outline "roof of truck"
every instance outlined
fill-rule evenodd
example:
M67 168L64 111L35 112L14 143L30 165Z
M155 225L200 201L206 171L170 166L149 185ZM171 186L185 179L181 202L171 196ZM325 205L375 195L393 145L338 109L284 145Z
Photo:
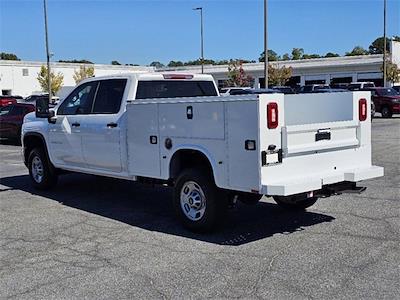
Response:
M206 74L180 73L182 72L153 72L155 73L136 71L138 72L123 73L119 74L105 75L107 76L92 77L85 80L85 81L100 80L108 79L123 78L130 78L140 80L196 80L209 81L213 81L212 75Z

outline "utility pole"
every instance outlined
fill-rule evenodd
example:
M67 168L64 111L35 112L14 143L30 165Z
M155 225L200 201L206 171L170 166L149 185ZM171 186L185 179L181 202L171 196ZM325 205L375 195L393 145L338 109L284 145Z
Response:
M386 8L387 1L385 0L384 1L384 43L383 60L383 86L386 87L386 71L387 67L386 56L387 49L386 44Z
M50 104L52 99L51 90L51 78L50 73L51 75L50 66L50 56L48 40L48 35L47 16L47 7L46 0L43 1L44 6L45 32L46 51L47 61L48 80L49 101Z
M203 75L204 71L204 47L203 30L203 8L201 7L197 7L199 8L195 8L192 10L198 10L200 11L201 31L201 72Z
M264 72L265 84L265 88L268 88L268 55L267 32L267 0L264 0L264 52L265 56L264 65Z

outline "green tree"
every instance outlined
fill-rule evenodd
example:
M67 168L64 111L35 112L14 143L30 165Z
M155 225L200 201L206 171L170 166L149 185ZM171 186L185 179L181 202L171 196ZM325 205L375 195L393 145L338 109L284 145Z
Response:
M228 85L232 86L243 87L247 87L251 86L254 79L252 76L246 74L246 73L243 68L241 60L231 60L228 66Z
M274 51L272 50L268 50L268 61L278 61L280 58L278 54ZM260 54L259 61L260 62L264 62L265 60L265 51L264 51Z
M397 64L393 63L389 60L387 60L386 63L386 77L389 82L395 83L400 81L400 70ZM381 70L383 73L383 67L382 65Z
M302 59L312 59L319 58L322 57L318 54L303 54Z
M56 73L52 72L50 73L51 87L51 94L52 96L56 95L63 85L63 81L64 77L62 73L54 74ZM46 66L42 65L39 73L37 79L42 89L42 91L49 93L48 86L48 69Z
M276 67L271 64L268 67L268 81L269 85L274 85L281 86L285 84L292 76L292 68L283 66L282 67L276 66Z
M369 47L369 53L372 54L383 54L384 50L384 39L383 37L379 37L373 41ZM388 52L390 49L390 39L388 38L386 38L386 48Z
M364 55L368 55L369 53L369 52L360 46L356 46L356 48L355 46L351 52L346 52L345 56L353 56Z
M282 56L282 59L283 61L287 61L291 59L289 54L287 53L286 53Z
M112 62L111 60L111 65L121 65L118 61L114 60Z
M393 40L399 42L400 42L400 36L393 36Z
M75 71L74 72L73 78L74 78L76 84L87 78L95 76L94 75L94 67L92 66L80 66L79 70Z
M179 67L184 65L182 61L171 61L168 63L168 67Z
M158 61L154 61L150 63L150 66L157 68L161 68L164 67L164 63L163 65L162 63Z
M298 60L302 58L304 54L304 49L302 48L293 48L292 53L292 60Z
M60 60L57 62L66 63L74 63L89 64L93 64L93 62L84 59L80 60L72 59L74 60Z
M340 57L340 55L336 53L330 52L328 52L324 57L328 58L333 57Z
M0 59L3 60L14 60L19 61L21 60L17 57L18 56L12 53L9 53L1 52L0 55Z

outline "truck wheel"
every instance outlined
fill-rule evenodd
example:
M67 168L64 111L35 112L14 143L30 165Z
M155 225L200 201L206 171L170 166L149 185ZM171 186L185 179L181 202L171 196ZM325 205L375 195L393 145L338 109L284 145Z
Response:
M30 153L28 161L29 175L34 188L42 190L46 190L56 185L58 178L54 168L50 163L47 156L42 148L35 148Z
M285 196L275 196L273 197L276 203L281 207L288 210L304 210L309 207L316 203L319 197L315 197L307 198L305 194L299 194L301 195Z
M177 179L174 191L173 203L176 215L185 227L190 230L204 232L209 231L216 227L223 219L223 216L227 208L227 201L226 199L216 186L212 179L204 172L194 169L185 169Z
M384 106L381 111L382 117L385 118L390 118L392 117L392 113L390 109L388 108L390 107Z

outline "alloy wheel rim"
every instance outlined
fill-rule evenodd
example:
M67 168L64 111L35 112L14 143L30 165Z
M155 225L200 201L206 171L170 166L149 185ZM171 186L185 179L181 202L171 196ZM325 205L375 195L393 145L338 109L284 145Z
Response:
M38 156L35 156L32 161L31 169L32 173L32 176L35 181L35 182L40 183L42 182L44 174L43 165L42 161L41 160Z
M206 208L206 198L202 189L196 182L192 181L187 181L182 187L180 195L180 200L181 208L186 217L192 221L197 221L201 219L204 215Z

